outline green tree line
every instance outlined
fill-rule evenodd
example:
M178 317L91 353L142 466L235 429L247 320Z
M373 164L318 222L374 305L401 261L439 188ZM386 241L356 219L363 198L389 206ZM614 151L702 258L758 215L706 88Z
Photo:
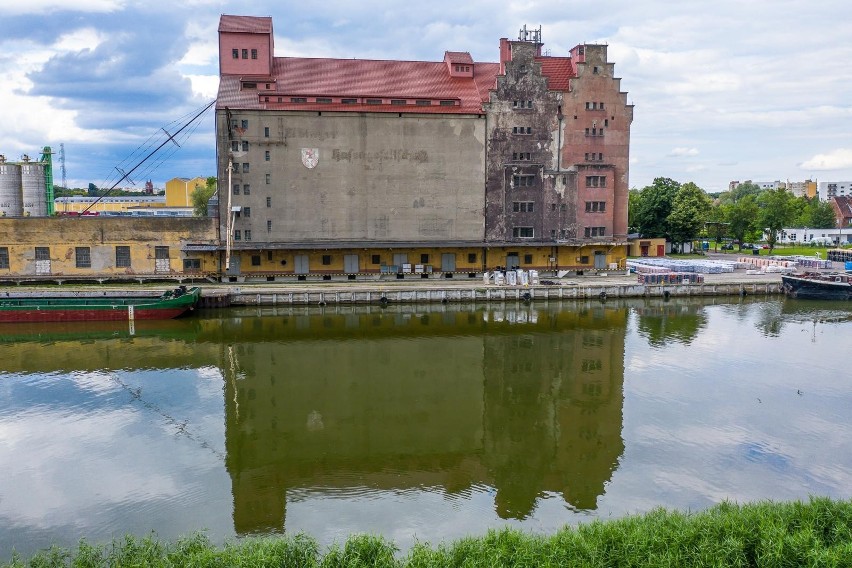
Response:
M740 242L762 240L766 229L768 246L774 249L783 228L834 228L836 222L832 205L815 198L795 197L785 189L765 190L752 183L742 183L733 190L714 195L709 194L692 182L682 184L669 178L660 177L642 189L630 189L628 205L628 222L630 231L648 238L663 237L675 243L701 238L714 239L717 243L729 238Z

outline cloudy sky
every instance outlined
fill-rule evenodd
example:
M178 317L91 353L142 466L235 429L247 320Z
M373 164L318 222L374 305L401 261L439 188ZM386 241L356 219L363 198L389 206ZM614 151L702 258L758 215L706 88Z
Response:
M697 184L710 192L725 189L730 180L852 180L852 5L843 0L736 0L643 1L605 0L582 4L562 0L389 2L382 0L329 0L314 4L287 0L240 2L225 0L0 0L0 110L0 153L13 160L64 144L68 184L72 187L115 180L117 168L132 168L130 159L164 140L163 128L170 132L214 99L217 86L217 27L220 13L274 17L276 55L380 59L441 60L445 50L470 51L476 61L497 61L499 37L516 38L520 26L541 27L546 51L561 56L579 42L605 42L635 112L632 128L630 186L642 188L659 175ZM209 111L158 159L134 173L137 185L150 178L160 187L169 178L215 174L213 120Z

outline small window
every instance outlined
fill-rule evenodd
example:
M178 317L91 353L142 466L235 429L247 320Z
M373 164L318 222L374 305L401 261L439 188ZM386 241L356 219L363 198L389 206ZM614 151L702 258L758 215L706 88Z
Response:
M249 125L249 121L247 119L243 119L242 121L241 119L241 127L245 129L247 129Z
M251 241L252 239L251 230L247 229L244 231L245 241Z
M244 82L242 85L244 89L252 89L252 90L257 88L257 83L255 82Z
M270 133L269 128L270 127L264 127L264 137L266 137L268 138Z
M599 74L600 69L599 68L598 66L594 66L593 69L593 74Z
M261 256L259 255L252 255L251 258L251 265L254 266L261 266Z
M429 254L425 253L423 254L421 254L421 258L420 259L421 264L425 264L429 263Z
M307 98L305 97L291 97L290 102L293 103L305 103L307 102Z
M246 195L250 195L251 191L250 186L250 184L244 184L243 187L243 194Z
M270 161L271 159L271 154L269 150L267 150L264 155L265 161Z
M471 264L475 264L477 261L477 254L475 253L468 253L468 263Z
M201 267L201 260L199 259L188 258L183 260L183 266L184 272L200 271Z
M439 104L442 106L453 106L455 105L455 101L451 100L441 100Z
M49 247L35 247L35 261L50 261L50 251Z
M240 241L241 239L241 230L237 230L239 229L235 230L234 231L234 241Z
M245 152L249 151L249 142L247 141L243 141L242 144L242 151Z
M273 260L273 252L271 251L267 251L267 261L272 262Z
M242 59L248 59L248 49L242 49Z
M513 238L534 238L534 229L531 227L513 227Z
M357 98L342 98L341 101L342 104L357 104L358 100Z
M332 103L332 99L327 97L317 97L315 100L316 103L324 104L328 104Z
M271 184L271 174L267 173L266 175L265 173L265 183L268 184L266 185Z
M266 207L271 207L271 196L267 196L266 199Z
M234 184L233 187L233 195L239 195L240 193L240 184Z
M369 105L378 105L382 104L382 99L367 99L366 102Z
M256 60L258 57L258 53L257 49L251 49L251 59Z
M267 220L267 232L271 232L272 228L272 220Z
M115 263L117 268L127 268L131 267L130 246L115 246Z
M380 265L381 263L381 258L379 254L375 254L371 255L371 263L374 265Z
M170 258L169 247L167 246L155 246L155 259L165 260Z
M0 247L0 269L10 269L9 256L8 247Z
M235 59L239 59L239 52L238 48L233 48L232 51L232 58Z
M242 172L244 173L248 173L250 168L249 167L249 163L243 163L242 166Z
M331 255L322 255L322 265L323 265L327 266L331 264Z
M250 217L251 215L251 208L249 207L243 207L242 212L244 217Z
M392 99L391 102L392 105L404 105L406 104L406 100L402 99Z
M432 100L416 100L416 105L421 106L429 106L432 104L431 101Z
M523 261L525 265L531 265L533 261L533 255L531 254L525 254L524 257L524 261Z

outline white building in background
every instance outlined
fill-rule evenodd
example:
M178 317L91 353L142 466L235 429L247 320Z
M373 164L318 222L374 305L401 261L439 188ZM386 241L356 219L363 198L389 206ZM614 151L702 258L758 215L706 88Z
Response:
M841 244L846 244L852 242L852 228L847 227L842 229L834 228L824 228L820 229L810 228L786 228L782 229L778 236L778 244L810 244L822 246ZM763 238L764 241L768 239L768 232L764 231Z
M834 197L847 196L852 196L852 181L830 181L826 182L819 182L818 187L818 196L821 201L828 201Z
M779 180L770 182L766 182L756 181L752 183L758 186L762 190L776 190L782 188L786 188L786 184Z

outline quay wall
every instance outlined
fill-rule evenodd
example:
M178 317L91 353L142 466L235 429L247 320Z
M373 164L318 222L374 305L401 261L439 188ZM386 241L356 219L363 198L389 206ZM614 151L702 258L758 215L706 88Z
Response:
M783 293L780 281L774 282L738 282L680 285L607 284L516 287L483 286L479 287L421 287L356 289L344 287L320 289L305 287L300 289L242 288L233 288L227 291L205 291L202 298L207 297L211 307L217 303L212 299L226 295L231 306L252 306L401 303L519 301L569 300L574 299L659 298L697 296L713 296L774 295ZM225 305L220 300L217 305Z

